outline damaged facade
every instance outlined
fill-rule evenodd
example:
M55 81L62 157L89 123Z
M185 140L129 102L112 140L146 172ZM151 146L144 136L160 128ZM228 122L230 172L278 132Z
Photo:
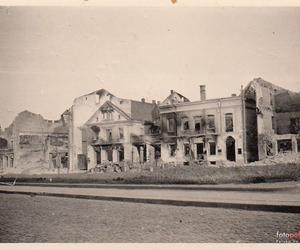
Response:
M146 121L152 121L152 111L155 105L154 103L147 103L143 98L141 102L119 98L105 90L102 89L89 94L79 97L75 99L72 108L72 128L70 132L70 166L73 171L80 170L86 170L94 167L99 164L111 162L112 163L126 162L131 163L141 163L147 161L147 150L143 138Z
M191 161L204 161L214 165L222 163L243 164L264 159L271 155L277 154L282 151L288 151L299 152L300 101L298 93L293 93L259 78L250 82L246 87L242 88L239 95L233 95L226 98L206 99L206 90L204 85L200 86L200 101L192 101L180 94L172 90L169 96L161 103L146 103L144 100L140 102L118 98L107 91L103 89L75 99L72 109L73 118L72 123L72 131L70 144L72 151L71 167L75 170L92 168L105 162L118 163L122 162L135 163L156 162L185 164Z
M260 78L257 78L250 82L244 91L246 116L246 129L247 133L245 138L247 147L247 161L250 162L264 159L270 156L274 156L281 152L299 152L300 118L300 93L295 93L270 83Z
M139 165L156 163L188 164L192 162L206 162L213 165L234 164L240 165L262 160L283 152L300 153L300 93L295 93L270 83L260 78L255 78L245 88L241 88L240 94L224 98L207 99L205 85L200 86L200 100L192 101L172 89L168 97L162 103L153 101L149 103L144 100L138 101L120 98L103 89L88 94L75 99L71 108L63 113L58 121L46 121L42 116L26 111L20 113L9 127L0 132L0 170L17 167L26 169L35 166L45 167L50 169L63 167L71 171L85 171L107 163L118 165Z
M69 116L69 112L67 111L62 114L61 119L53 121L51 120L46 120L40 115L27 111L19 113L10 126L3 131L0 135L1 146L0 147L0 168L5 171L9 168L15 168L22 169L26 172L29 168L43 168L50 169L63 167L68 168L68 136Z
M201 100L192 102L176 92L172 91L168 98L159 106L160 113L162 137L161 144L161 157L163 162L186 163L190 161L207 161L212 164L222 161L231 161L239 163L244 163L243 150L243 131L242 108L242 98L234 95L232 97L207 100L205 87L203 84L200 88Z

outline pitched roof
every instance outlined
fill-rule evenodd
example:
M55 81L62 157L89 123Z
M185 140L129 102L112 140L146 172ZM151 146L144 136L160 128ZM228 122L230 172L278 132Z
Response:
M103 105L101 105L91 117L87 120L85 124L91 123L95 116L97 116L97 114L99 111L111 109L109 110L115 110L122 115L127 119L130 120L131 118L130 116L118 107L111 102L110 101L106 101Z
M155 104L143 102L135 101L132 100L131 103L131 118L134 120L144 121L148 120L148 121L152 120L152 112L155 106Z

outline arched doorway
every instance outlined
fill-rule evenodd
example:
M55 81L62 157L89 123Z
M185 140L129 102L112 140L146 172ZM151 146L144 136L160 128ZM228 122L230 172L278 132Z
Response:
M226 143L226 150L227 160L232 161L236 161L235 144L235 139L233 137L229 136L228 138L227 136Z

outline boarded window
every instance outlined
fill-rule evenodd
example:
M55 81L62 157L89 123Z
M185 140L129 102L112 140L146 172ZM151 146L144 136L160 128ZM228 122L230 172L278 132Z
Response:
M174 144L169 144L170 157L171 155L172 157L175 156L176 152L176 145Z
M296 134L300 132L300 118L298 117L296 118L291 118L290 121L290 133L292 134Z
M189 156L190 154L190 145L188 144L184 144L184 152L185 156Z
M278 150L279 152L283 152L292 151L292 141L290 140L278 140Z
M167 120L167 128L168 132L175 132L175 119L174 118L170 118L168 119Z
M209 132L215 132L215 116L213 115L208 115L207 118L207 128Z
M229 113L225 114L225 120L226 132L232 132L233 130L233 115L232 113Z
M216 143L214 142L209 142L210 155L216 155Z

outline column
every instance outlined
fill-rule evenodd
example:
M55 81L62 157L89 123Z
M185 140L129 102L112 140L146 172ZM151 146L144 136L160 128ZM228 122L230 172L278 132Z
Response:
M144 147L142 146L140 146L140 155L139 156L141 164L142 163L144 162Z
M101 148L101 163L105 162L106 160L107 162L107 154L106 150L102 147Z
M96 165L96 154L94 148L90 145L89 144L87 149L88 161L88 170L95 167Z
M278 147L277 140L275 140L271 143L273 143L273 149L274 155L277 155L278 153Z
M118 150L115 148L113 148L113 154L112 152L113 156L112 154L113 159L113 163L117 163L119 161L118 158Z
M295 136L293 136L292 139L292 152L297 152L297 140Z

